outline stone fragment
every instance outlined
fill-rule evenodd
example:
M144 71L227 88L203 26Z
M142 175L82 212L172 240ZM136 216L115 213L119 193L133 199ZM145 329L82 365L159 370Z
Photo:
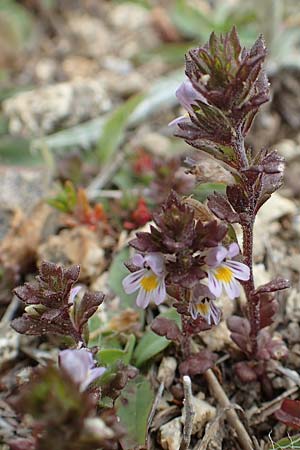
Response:
M164 386L167 388L171 386L173 382L175 376L175 372L177 367L177 362L175 358L173 357L164 357L162 360L160 365L158 371L157 379L162 383L164 383Z
M178 417L163 425L160 429L160 441L161 445L164 450L179 450L182 436L182 430L181 419L182 418Z
M202 433L206 424L212 420L216 415L216 408L212 406L207 402L198 396L193 396L192 399L195 414L194 417L192 430L192 434ZM181 420L183 424L185 420L185 408L184 406ZM200 393L200 397L202 397L202 393Z
M86 78L82 79L75 79L69 82L61 83L20 93L2 102L4 116L8 119L10 132L15 135L34 136L39 137L45 134L49 134L59 128L67 128L99 115L109 110L112 105L106 91L106 87L101 79L93 78Z
M81 268L80 273L80 280L93 280L99 276L103 270L106 264L106 262L103 248L99 244L99 238L96 233L95 233L84 226L79 226L72 229L65 229L58 235L49 237L47 241L39 247L38 252L39 265L42 260L47 260L65 265L79 264Z

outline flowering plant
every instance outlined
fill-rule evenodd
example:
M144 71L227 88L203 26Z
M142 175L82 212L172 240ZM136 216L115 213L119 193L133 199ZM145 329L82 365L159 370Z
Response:
M186 79L175 93L186 113L171 122L177 136L182 138L191 146L213 158L233 175L234 183L227 186L225 194L215 193L208 197L208 209L194 200L182 199L172 191L158 213L153 214L154 224L147 233L137 233L137 237L129 244L139 252L127 266L132 273L126 277L123 283L126 293L138 291L137 304L144 308L152 301L158 305L169 295L175 299L174 305L182 317L182 330L175 331L174 326L164 320L162 327L152 324L152 328L161 335L170 336L181 343L184 356L187 360L191 354L190 337L219 323L222 312L215 302L224 290L231 300L240 296L240 282L245 290L247 301L244 317L231 317L228 323L234 341L249 358L257 361L257 367L246 363L240 363L237 372L243 379L256 378L266 360L283 356L285 352L282 343L274 340L265 328L271 324L277 305L274 293L289 286L287 280L277 279L257 288L254 284L253 271L253 228L256 215L261 207L282 184L284 160L277 152L263 149L256 153L245 144L245 138L260 106L269 100L269 85L263 66L266 50L262 36L258 39L250 50L241 47L235 27L231 32L219 37L212 33L208 43L186 53ZM239 246L227 232L236 223L240 224L243 232L243 248L241 253ZM197 165L195 161L191 172L197 173ZM155 261L159 261L160 271L156 267Z

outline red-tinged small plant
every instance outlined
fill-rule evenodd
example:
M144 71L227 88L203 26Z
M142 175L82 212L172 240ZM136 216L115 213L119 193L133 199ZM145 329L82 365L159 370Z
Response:
M32 335L57 334L71 337L76 342L84 345L87 340L87 324L88 320L95 312L104 299L104 295L100 292L85 292L80 300L77 296L80 287L74 286L78 279L80 271L80 266L76 265L66 268L56 264L48 262L43 262L35 281L16 288L14 292L17 296L25 305L25 311L22 316L13 320L11 325L18 333Z
M114 450L118 448L118 441L124 434L124 430L119 424L114 410L98 411L98 405L101 394L99 388L88 389L89 385L101 376L104 372L105 368L96 368L91 353L86 349L66 350L60 353L59 366L49 365L43 368L35 369L29 381L21 386L19 395L12 402L13 406L20 414L30 416L32 422L27 422L31 428L31 436L25 439L16 439L9 441L10 450L50 450L54 449L61 450L92 450L99 448Z
M72 182L67 181L62 192L54 198L47 201L52 206L65 214L64 221L64 225L68 227L74 227L80 225L85 225L92 230L95 231L100 223L105 225L107 228L107 217L102 204L99 203L93 206L90 204L85 191L83 188L78 188L77 191Z
M68 268L48 262L43 262L35 281L16 288L14 292L25 304L25 311L22 316L13 320L11 326L19 333L33 335L57 334L70 338L67 342L75 347L59 351L57 367L52 362L43 368L33 368L29 382L24 383L17 398L11 400L12 406L22 415L31 416L31 421L28 426L32 429L29 438L15 439L9 442L10 450L49 450L55 448L59 450L91 450L98 448L113 450L119 448L119 440L124 434L124 430L119 424L114 410L100 405L103 398L112 405L129 380L137 376L137 370L120 362L106 367L98 367L93 357L99 349L95 347L89 349L88 321L103 302L104 296L101 292L82 292L82 286L76 286L80 271L80 266L72 266Z
M136 304L145 308L151 299L158 305L166 298L166 292L176 300L174 305L182 317L182 329L176 333L173 325L161 327L153 325L156 332L181 342L183 355L187 361L191 358L190 337L220 321L220 311L213 301L224 289L230 298L238 297L240 293L239 281L243 285L247 300L247 309L244 317L231 317L228 323L233 339L250 361L238 365L237 372L244 381L265 377L265 361L284 356L286 350L281 340L273 338L265 328L271 324L277 308L276 292L289 286L288 281L280 278L259 287L255 287L253 275L253 229L256 215L261 207L282 184L284 165L284 160L277 152L263 149L256 153L245 144L245 139L259 107L269 100L269 85L263 66L266 50L261 36L250 50L241 47L235 28L230 32L219 37L212 33L208 43L202 47L191 50L186 56L186 71L187 79L176 92L179 101L186 111L185 115L175 119L171 125L176 127L176 135L182 138L191 146L213 158L233 175L234 184L228 185L225 194L215 193L209 197L208 206L218 220L205 220L197 214L195 203L183 201L173 192L162 207L153 217L156 226L152 226L149 233L137 233L137 238L130 243L140 254L135 256L128 267L133 273L124 280L124 287L127 293L139 290ZM227 231L236 223L241 226L243 233L243 249L241 255L237 242L232 242L228 247L224 247ZM199 361L200 356L192 355Z
M124 228L128 230L131 230L139 228L143 226L152 219L152 214L148 207L146 202L144 198L140 197L137 201L137 204L135 208L131 213L129 219L124 222Z
M298 400L286 399L282 402L280 409L275 412L275 415L276 419L288 426L296 430L300 431L300 401Z

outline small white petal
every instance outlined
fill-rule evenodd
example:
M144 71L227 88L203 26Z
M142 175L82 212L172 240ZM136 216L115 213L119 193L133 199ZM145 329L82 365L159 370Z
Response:
M143 289L141 288L138 294L136 301L137 306L144 309L148 306L151 299L151 293L147 292Z
M221 294L222 290L222 286L219 280L217 280L217 279L211 271L208 271L208 287L212 294L213 294L217 297L219 297Z
M143 266L145 259L141 254L135 254L131 260L132 264L138 267L144 268L143 267Z
M166 289L164 280L161 280L158 287L157 288L155 294L153 294L154 301L156 305L158 305L162 303L166 298Z
M240 250L238 244L234 242L235 243L230 244L228 250L228 256L231 258L237 256L240 252Z
M245 264L237 261L226 261L225 265L226 265L231 269L233 274L235 278L246 281L247 280L249 279L250 275L250 271L249 267Z
M135 272L131 273L123 279L122 283L124 290L127 294L130 294L134 292L140 288L140 282L144 275L147 270L148 269L142 269Z

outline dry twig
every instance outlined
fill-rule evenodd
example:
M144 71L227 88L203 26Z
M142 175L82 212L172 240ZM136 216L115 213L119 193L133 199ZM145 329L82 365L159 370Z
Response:
M191 437L194 417L195 413L192 399L192 395L191 380L189 376L184 376L183 379L184 396L185 414L185 420L184 424L183 435L180 446L179 450L186 450L189 448Z
M226 411L227 420L236 432L239 442L241 446L244 450L253 450L254 447L251 439L247 431L242 423L239 418L235 410L231 409L231 404L225 392L211 369L209 369L205 374L207 380L212 394L217 400L221 407L230 409Z

